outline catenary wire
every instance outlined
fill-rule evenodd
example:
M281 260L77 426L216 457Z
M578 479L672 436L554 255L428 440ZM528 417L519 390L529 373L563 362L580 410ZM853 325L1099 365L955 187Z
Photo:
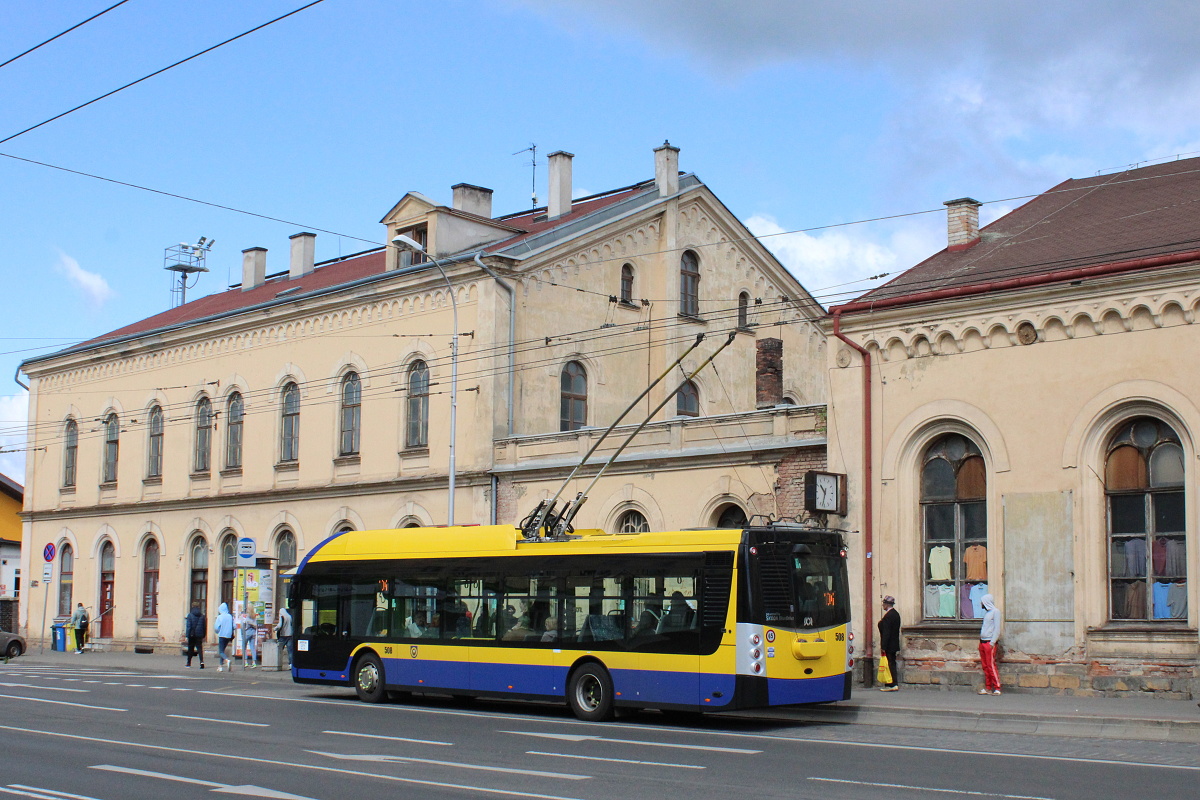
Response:
M1 69L44 46L115 9L130 0L121 0L109 7L70 27L34 46L8 59L0 64Z

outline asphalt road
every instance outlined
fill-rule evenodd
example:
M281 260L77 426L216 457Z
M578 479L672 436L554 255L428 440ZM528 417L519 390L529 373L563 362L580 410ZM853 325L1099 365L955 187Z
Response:
M648 712L601 725L575 721L564 708L510 703L460 702L438 697L374 706L358 702L351 691L298 686L277 681L232 682L212 669L180 676L91 667L28 665L0 665L0 796L72 800L136 800L140 798L210 798L217 794L321 800L383 796L405 798L570 798L580 800L746 798L941 798L1009 798L1013 800L1096 800L1104 798L1196 798L1200 781L1200 748L1193 745L907 730L787 723L745 716L674 720Z

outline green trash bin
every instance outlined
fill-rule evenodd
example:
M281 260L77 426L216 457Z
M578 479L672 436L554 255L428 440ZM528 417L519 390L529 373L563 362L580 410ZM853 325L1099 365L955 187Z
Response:
M66 652L66 631L64 625L60 624L52 624L51 628L52 636L52 650Z

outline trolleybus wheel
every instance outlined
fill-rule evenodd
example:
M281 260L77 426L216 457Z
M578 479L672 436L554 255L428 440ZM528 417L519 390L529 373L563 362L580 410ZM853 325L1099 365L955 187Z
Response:
M384 674L382 666L377 656L369 652L357 661L354 672L354 684L357 695L363 702L378 703L383 702L387 695L384 686Z
M575 716L584 721L603 721L611 718L613 711L613 686L611 678L603 666L593 663L581 665L573 674L569 683L567 694L568 703Z

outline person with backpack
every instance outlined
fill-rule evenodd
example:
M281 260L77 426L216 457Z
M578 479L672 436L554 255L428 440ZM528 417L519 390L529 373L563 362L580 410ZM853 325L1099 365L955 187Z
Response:
M190 611L185 620L185 632L187 643L187 647L185 667L191 667L193 658L197 653L199 657L199 669L205 669L203 649L203 645L207 629L207 621L205 616L201 611L199 603L193 603Z
M89 618L88 613L81 603L77 603L77 607L71 616L70 623L74 629L76 641L76 645L75 654L82 654L85 642Z

